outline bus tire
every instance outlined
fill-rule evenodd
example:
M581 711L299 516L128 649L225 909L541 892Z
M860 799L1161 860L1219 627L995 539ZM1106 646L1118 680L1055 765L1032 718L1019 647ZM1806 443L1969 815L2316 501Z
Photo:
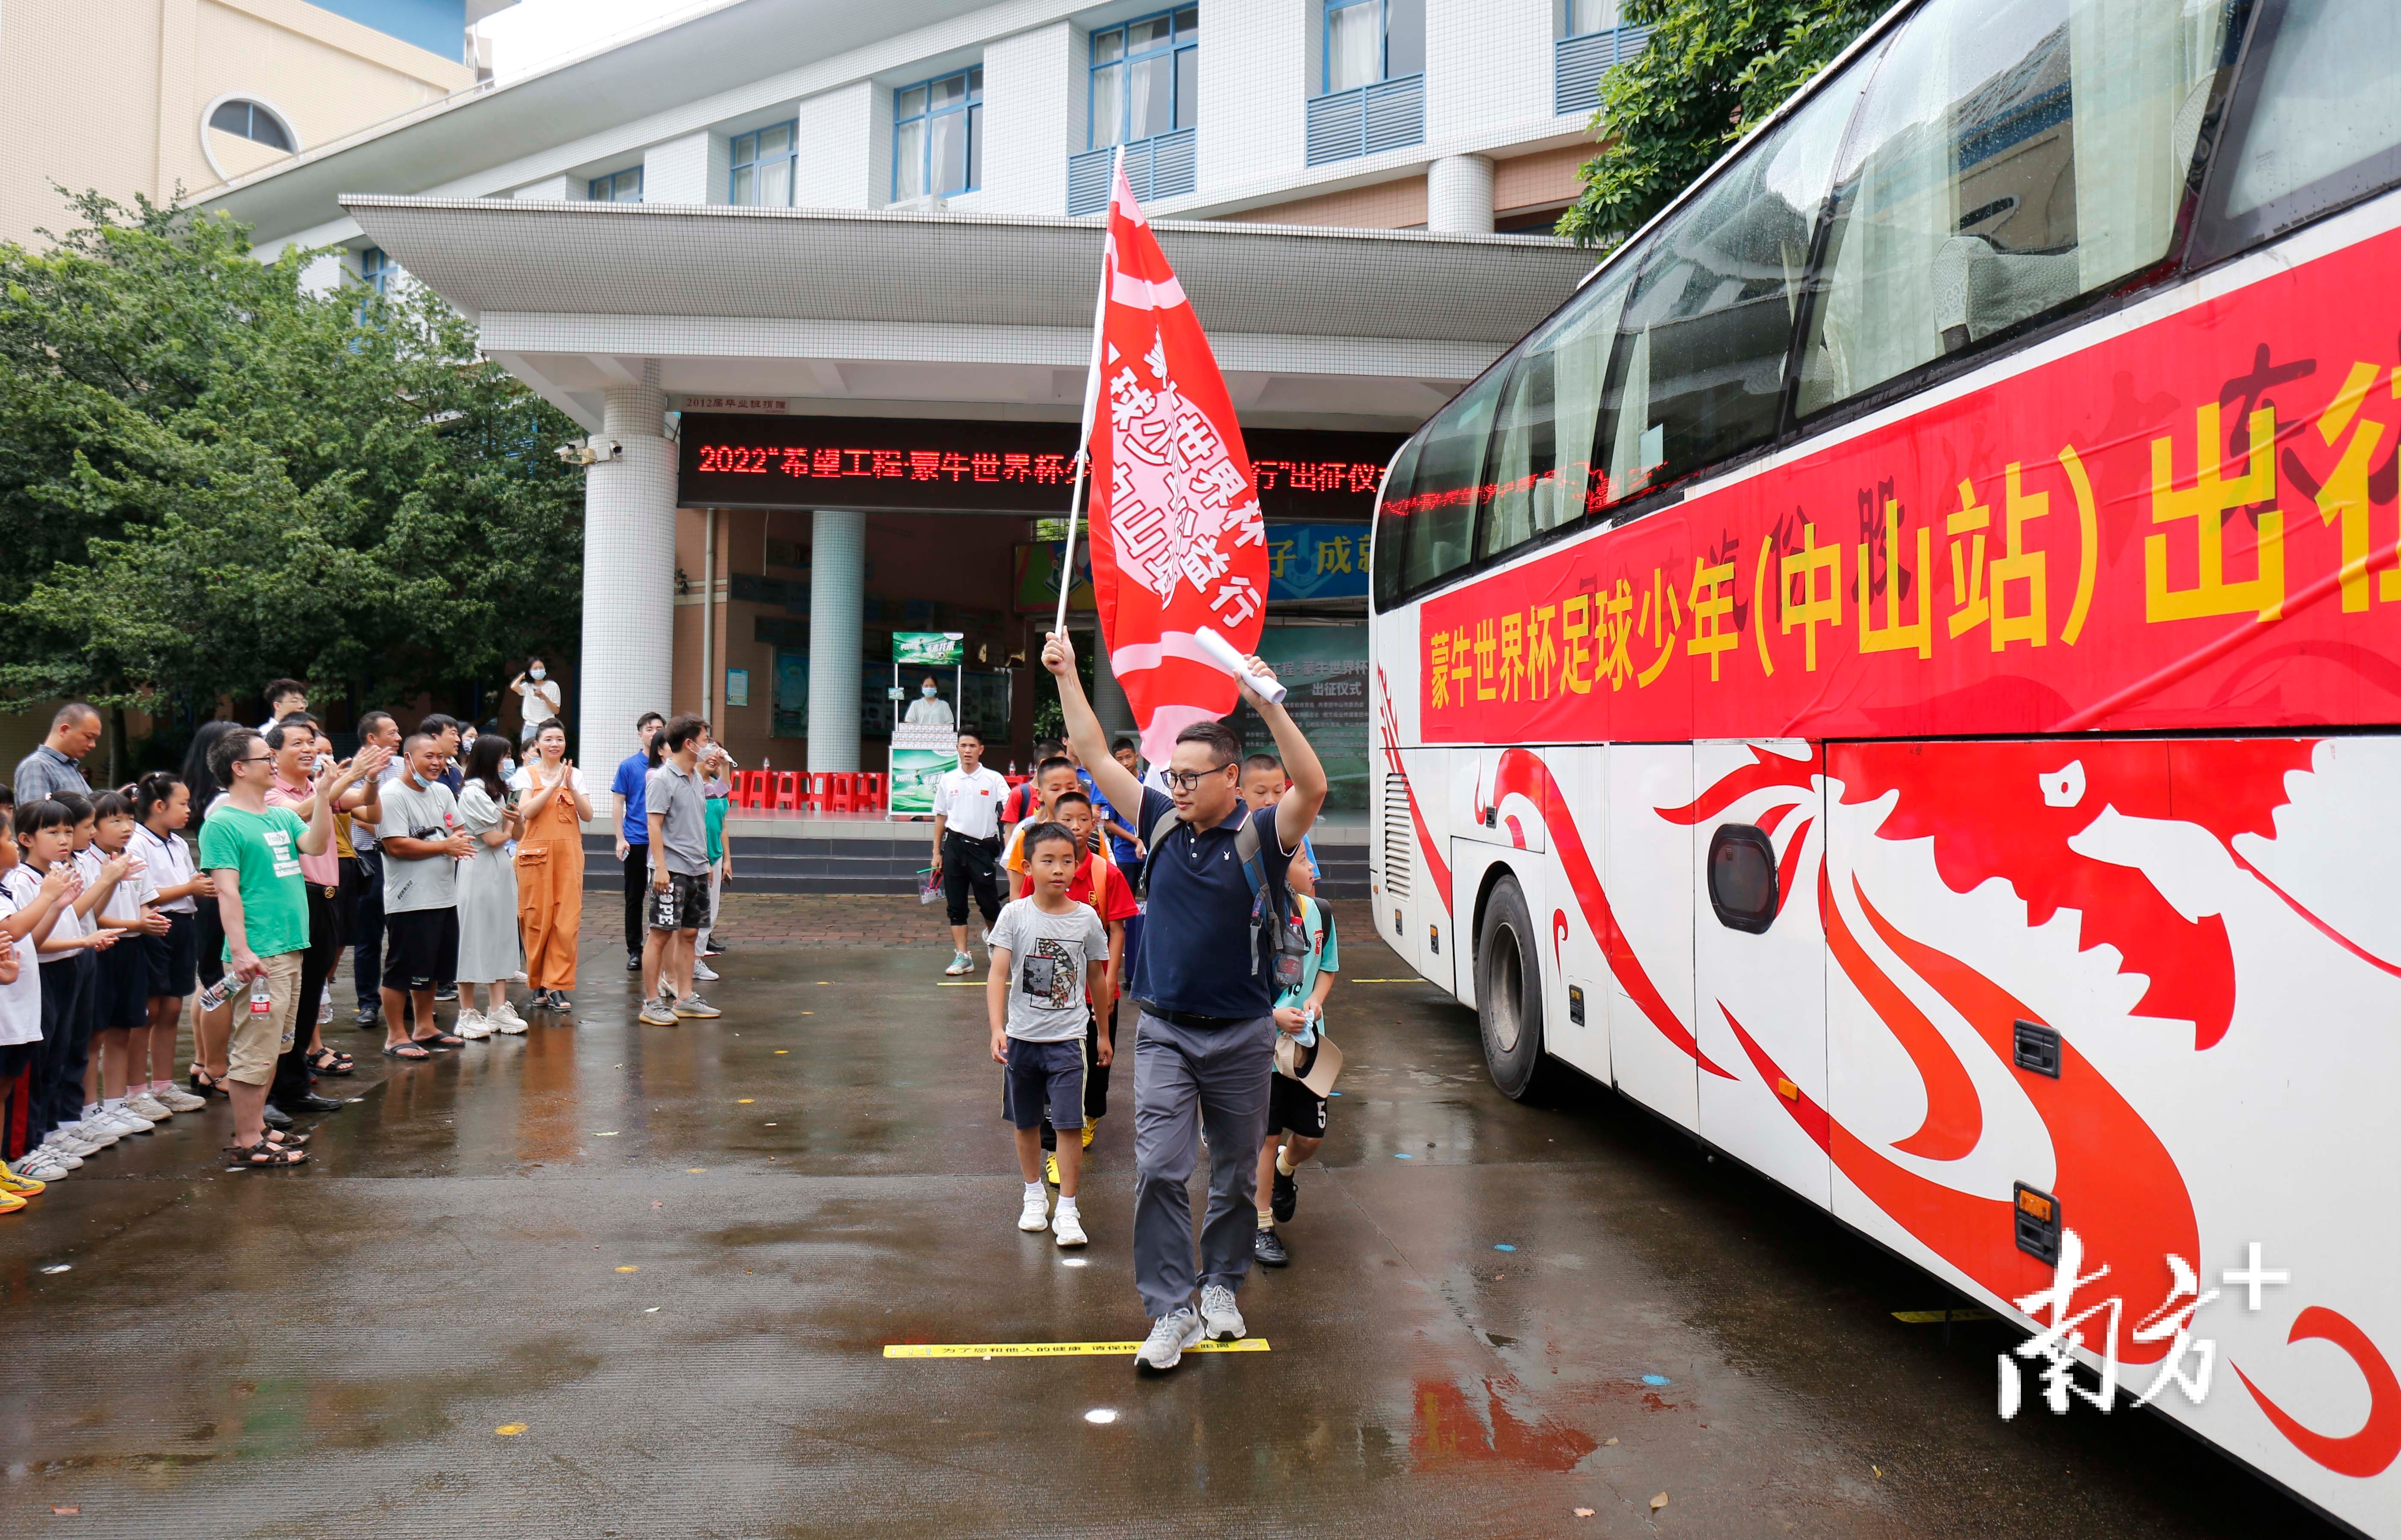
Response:
M1491 891L1483 917L1475 955L1478 1011L1485 1057L1495 1086L1505 1095L1520 1101L1537 1093L1552 1077L1545 1073L1542 975L1536 933L1517 882L1505 874Z

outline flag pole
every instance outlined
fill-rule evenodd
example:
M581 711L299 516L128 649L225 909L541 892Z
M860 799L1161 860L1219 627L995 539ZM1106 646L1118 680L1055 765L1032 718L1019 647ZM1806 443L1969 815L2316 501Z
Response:
M1096 295L1091 348L1073 475L1070 519L1063 558L1053 631L1063 637L1065 616L1073 575L1074 548L1089 465L1089 445L1093 428L1101 375L1109 273L1106 229L1109 213L1104 213L1104 241L1101 275ZM1124 145L1118 145L1112 160L1109 209L1113 213L1115 190L1121 172Z

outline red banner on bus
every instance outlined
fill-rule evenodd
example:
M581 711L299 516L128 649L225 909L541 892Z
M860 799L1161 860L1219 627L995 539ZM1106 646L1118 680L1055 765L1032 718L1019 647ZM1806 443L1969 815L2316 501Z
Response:
M2218 728L2268 729L2401 722L2401 529L2395 511L2401 434L2401 233L2391 233L2201 303L1795 461L1423 602L1419 639L1420 741L1491 743L1790 736L1854 737Z

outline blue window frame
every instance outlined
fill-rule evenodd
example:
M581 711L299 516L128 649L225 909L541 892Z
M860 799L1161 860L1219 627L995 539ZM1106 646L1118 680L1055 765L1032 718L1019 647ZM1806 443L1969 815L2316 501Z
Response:
M1090 147L1095 149L1138 141L1192 127L1197 123L1199 19L1198 7L1187 7L1137 20L1091 34Z
M1563 38L1584 36L1616 31L1622 24L1622 0L1560 0L1559 12L1560 34Z
M797 149L796 122L788 122L734 137L731 142L730 203L742 206L790 207L792 203Z
M982 70L978 66L895 91L893 199L899 202L929 194L946 196L975 190L981 186Z
M209 127L289 153L296 147L288 127L271 110L253 101L236 99L222 103L215 107L209 118Z
M397 269L381 248L370 246L361 252L359 259L359 275L362 284L379 295L389 294L388 283Z
M588 199L596 201L638 202L642 200L643 182L643 167L637 166L625 170L590 179L588 186Z
M1323 42L1323 90L1328 94L1357 89L1381 81L1423 74L1425 54L1424 0L1325 0Z

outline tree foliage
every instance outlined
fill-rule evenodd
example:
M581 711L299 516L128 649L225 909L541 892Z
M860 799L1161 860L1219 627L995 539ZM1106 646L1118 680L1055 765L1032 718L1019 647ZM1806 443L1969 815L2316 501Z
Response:
M0 708L64 694L127 705L172 693L203 702L283 673L385 698L494 670L529 652L572 655L580 605L582 475L549 451L576 431L568 419L475 353L472 326L421 288L386 298L352 285L315 294L302 281L312 252L256 261L244 226L139 200L130 210L89 193L71 201L84 222L44 251L0 244L0 517L13 559L0 565Z
M1580 169L1585 189L1556 228L1582 244L1610 244L1629 235L1701 175L1730 146L1844 49L1885 7L1869 0L1625 0L1625 20L1653 28L1643 53L1604 76L1592 130L1602 142L1598 154Z

